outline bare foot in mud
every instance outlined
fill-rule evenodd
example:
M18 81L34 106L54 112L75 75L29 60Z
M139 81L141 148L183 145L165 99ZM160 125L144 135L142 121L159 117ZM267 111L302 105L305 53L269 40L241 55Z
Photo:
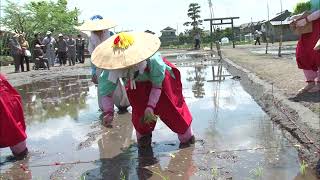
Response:
M15 159L17 160L21 160L25 159L28 155L29 152L27 147L25 150L18 154L14 154Z
M193 135L188 141L184 143L180 143L179 148L182 149L189 147L194 144L195 144L195 136Z

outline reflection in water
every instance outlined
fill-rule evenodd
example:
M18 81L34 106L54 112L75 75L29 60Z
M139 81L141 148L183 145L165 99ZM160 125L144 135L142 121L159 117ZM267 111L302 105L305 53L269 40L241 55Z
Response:
M48 80L25 85L21 86L17 88L20 92L23 98L27 124L31 124L31 121L35 122L39 122L47 120L51 118L58 118L68 116L75 120L78 120L79 110L86 108L86 97L89 90L89 80L87 76L79 76L70 78L62 77L58 79L52 79Z
M165 177L172 179L240 179L257 179L252 176L255 169L259 168L263 169L262 179L282 180L301 179L315 179L312 173L305 176L299 175L299 162L298 153L283 136L281 132L271 122L269 118L246 92L242 88L239 82L229 79L219 82L205 82L212 78L211 68L199 67L191 67L187 68L179 68L183 77L191 76L187 79L182 77L183 92L193 117L193 128L198 140L195 146L184 149L178 149L179 143L175 134L162 122L158 122L153 135L153 147L141 152L133 143L134 132L130 113L116 116L113 128L106 129L100 123L98 119L101 112L97 112L96 87L89 83L89 78L83 77L62 78L20 87L25 104L28 120L28 142L31 152L31 158L23 162L12 163L3 161L0 157L0 179L4 176L13 179L30 179L31 174L25 174L19 165L23 163L31 166L30 170L34 179L63 179L92 179L161 179ZM57 162L80 162L89 162L76 164L69 166L50 166ZM238 149L255 148L265 146L266 150L232 151ZM40 164L48 166L36 167ZM278 147L269 150L268 147Z
M276 127L272 123L269 118L247 93L243 89L240 85L240 82L229 79L221 82L217 81L209 81L212 77L211 68L204 68L202 74L206 74L205 79L209 79L208 83L204 83L203 88L205 90L203 98L197 99L187 98L186 100L194 117L193 122L193 126L198 139L204 139L205 144L198 150L204 154L193 154L198 171L195 177L201 176L205 179L215 179L219 178L226 179L230 178L243 179L256 179L252 175L256 169L261 168L263 172L262 179L271 179L276 180L293 179L299 171L299 161L298 154L294 147L284 138L282 132ZM185 94L190 94L189 92L192 87L187 79L182 82ZM259 147L265 147L265 150L255 150L233 151L239 149L253 149ZM187 73L194 68L180 68L182 74ZM213 178L210 169L217 168L217 176ZM211 152L215 152L224 151L221 153L205 154ZM303 178L308 180L308 176ZM314 175L309 176L314 178Z
M190 71L188 71L188 75L193 77L189 77L187 80L195 83L192 86L192 92L194 93L194 97L197 98L203 98L205 94L205 92L204 87L203 89L205 79L204 76L204 66L197 66L195 67L194 68L194 72Z
M123 115L119 115L115 120L114 129L103 129L102 137L98 141L100 156L100 160L96 163L98 168L90 170L82 174L82 177L86 179L134 179L145 180L151 178L169 177L169 179L187 179L195 173L196 169L195 165L193 163L192 156L194 147L178 150L177 150L177 146L170 148L174 151L178 151L174 154L174 158L168 154L166 149L158 148L160 146L167 146L162 143L156 144L154 148L139 149L135 146L131 146L132 142L133 124L127 119L131 119L131 114L127 114ZM168 160L167 167L162 167L160 163L164 163ZM167 155L164 157L156 157L163 152ZM155 154L154 150L155 148L157 152Z
M131 143L131 139L133 130L133 126L130 120L132 116L128 113L123 115L119 115L115 120L114 125L115 128L109 130L103 134L101 139L98 140L98 144L99 148L101 162L100 173L103 179L112 177L115 179L120 179L122 175L124 177L128 177L129 173L129 167L131 156L130 151L126 150L122 153L121 153L123 149L128 149Z
M102 126L100 127L102 131L101 133L102 135L98 142L98 146L100 155L100 159L97 163L99 168L88 171L82 175L83 178L88 179L121 179L121 177L128 177L130 168L131 168L133 152L129 147L131 145L132 141L133 126L130 120L131 118L131 114L127 113L115 117L114 122L113 128L109 128L107 129Z

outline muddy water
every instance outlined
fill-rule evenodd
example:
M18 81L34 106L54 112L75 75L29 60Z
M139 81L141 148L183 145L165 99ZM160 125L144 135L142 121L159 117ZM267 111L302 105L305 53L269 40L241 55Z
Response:
M10 152L7 148L1 151L0 167L0 179L126 179L258 179L272 179L276 180L295 179L315 179L311 173L305 176L299 175L299 160L297 152L283 136L281 132L270 122L269 118L253 100L242 88L239 82L234 80L227 76L221 83L213 81L212 68L208 67L180 67L184 87L183 89L186 100L194 117L193 124L194 131L198 140L195 145L184 149L179 149L179 144L176 135L169 130L164 124L159 121L153 134L153 149L138 150L135 143L134 129L130 121L131 114L117 115L112 128L106 128L101 125L99 117L101 113L97 109L96 87L90 83L89 77L84 76L60 78L18 87L23 98L28 128L28 143L30 151L30 156L22 161L13 162L10 158ZM224 69L222 73L227 73Z

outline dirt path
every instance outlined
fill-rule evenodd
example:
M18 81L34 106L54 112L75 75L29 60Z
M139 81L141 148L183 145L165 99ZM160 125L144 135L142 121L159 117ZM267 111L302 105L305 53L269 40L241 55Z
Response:
M320 113L320 93L306 94L302 96L296 97L296 94L299 89L305 85L303 72L299 69L297 67L295 60L294 54L289 55L285 55L280 58L275 55L268 55L262 54L252 53L252 49L258 48L255 46L245 45L247 46L239 46L235 49L228 47L223 47L223 55L235 63L245 68L254 73L259 77L264 80L274 85L282 93L293 101L299 101L305 106L309 108L314 112L318 114ZM277 46L275 43L273 46ZM259 47L262 48L262 46Z
M26 72L14 73L14 66L5 66L1 67L0 72L5 74L9 80L12 85L16 86L20 86L25 84L29 84L33 82L40 81L47 79L53 79L57 77L69 76L86 75L90 75L91 73L90 67L90 63L87 59L84 64L77 64L74 66L70 66L66 65L61 67L57 65L49 70L32 70L28 72ZM32 64L29 66L31 67L34 65Z

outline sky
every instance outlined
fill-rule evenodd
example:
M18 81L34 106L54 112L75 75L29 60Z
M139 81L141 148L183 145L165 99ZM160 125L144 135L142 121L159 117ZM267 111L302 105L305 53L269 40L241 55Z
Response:
M118 23L118 25L115 30L118 31L126 30L143 31L148 29L155 32L160 36L160 31L168 26L177 29L178 33L182 32L187 28L183 26L184 22L189 21L187 16L188 4L195 2L201 6L201 18L205 19L210 17L210 11L208 5L208 0L111 0L68 0L68 7L72 9L77 6L81 11L80 20L87 20L92 16L98 14L102 15L105 18L111 19ZM235 20L235 25L239 25L245 23L259 21L268 19L267 2L269 2L270 18L274 17L281 9L280 0L212 0L214 15L214 17L226 17L235 16L241 19ZM283 10L287 9L292 12L296 3L303 1L304 0L282 0ZM201 28L209 29L209 22L204 22ZM13 0L22 3L31 0Z

